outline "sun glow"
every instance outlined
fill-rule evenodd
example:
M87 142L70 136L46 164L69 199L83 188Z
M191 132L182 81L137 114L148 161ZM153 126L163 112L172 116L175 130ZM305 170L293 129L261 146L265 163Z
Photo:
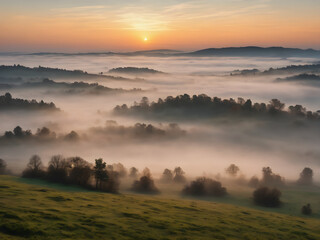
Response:
M146 36L144 39L145 42L149 40L148 39Z

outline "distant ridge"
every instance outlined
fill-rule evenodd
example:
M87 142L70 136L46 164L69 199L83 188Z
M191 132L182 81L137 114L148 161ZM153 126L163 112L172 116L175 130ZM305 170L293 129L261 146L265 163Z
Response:
M283 58L290 57L305 57L320 58L320 50L308 49L291 48L277 47L267 47L249 46L244 47L236 47L214 48L210 48L189 52L177 51L179 50L161 49L140 51L124 52L114 52L110 51L102 52L72 53L59 53L51 52L29 53L22 53L21 55L52 55L75 56L81 56L85 55L92 56L115 55L124 56L143 56L160 57L181 56L204 57L216 56L217 57L279 57ZM0 54L5 55L10 55L10 53L1 53ZM11 53L13 55L19 55L18 53Z

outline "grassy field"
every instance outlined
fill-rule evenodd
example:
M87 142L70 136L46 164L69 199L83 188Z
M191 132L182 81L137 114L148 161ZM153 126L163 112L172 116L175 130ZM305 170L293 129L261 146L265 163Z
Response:
M50 184L40 184L36 181L21 182L20 178L5 176L0 176L0 239L96 239L204 239L320 239L320 220L316 218L305 218L263 211L221 203L210 202L197 200L189 200L151 196L124 194L112 194L91 192L75 187L68 187Z

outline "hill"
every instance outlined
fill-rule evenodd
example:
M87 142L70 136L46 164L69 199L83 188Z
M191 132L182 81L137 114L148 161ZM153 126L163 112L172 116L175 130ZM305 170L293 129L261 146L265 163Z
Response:
M0 175L0 239L19 239L23 238L34 239L280 239L320 239L320 220L316 219L295 217L287 215L272 213L219 203L194 200L166 199L161 197L125 194L113 194L89 192L79 188L40 184L34 180L29 180L25 183L19 178Z
M121 74L138 75L143 75L166 74L166 73L156 70L148 68L144 68L130 67L120 67L118 68L114 68L110 70L109 69L109 73L113 74L114 73Z
M96 80L125 81L141 81L141 79L131 79L127 78L110 76L101 74L91 74L81 70L69 70L56 68L42 67L41 66L32 68L27 67L19 65L8 66L2 65L0 67L0 82L5 83L20 82L24 80L28 80L28 81L37 79L41 79L47 78L56 80L59 79L68 80L68 79L80 81L78 80L91 80L98 81Z

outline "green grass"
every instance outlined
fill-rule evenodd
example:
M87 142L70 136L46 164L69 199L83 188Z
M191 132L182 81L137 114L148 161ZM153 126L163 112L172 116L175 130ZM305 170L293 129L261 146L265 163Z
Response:
M320 239L320 220L315 218L304 218L282 214L263 211L221 203L210 202L197 200L174 199L152 196L125 194L112 194L93 192L89 192L79 188L50 184L44 186L30 180L23 182L16 177L0 176L0 239L92 239L209 239Z

